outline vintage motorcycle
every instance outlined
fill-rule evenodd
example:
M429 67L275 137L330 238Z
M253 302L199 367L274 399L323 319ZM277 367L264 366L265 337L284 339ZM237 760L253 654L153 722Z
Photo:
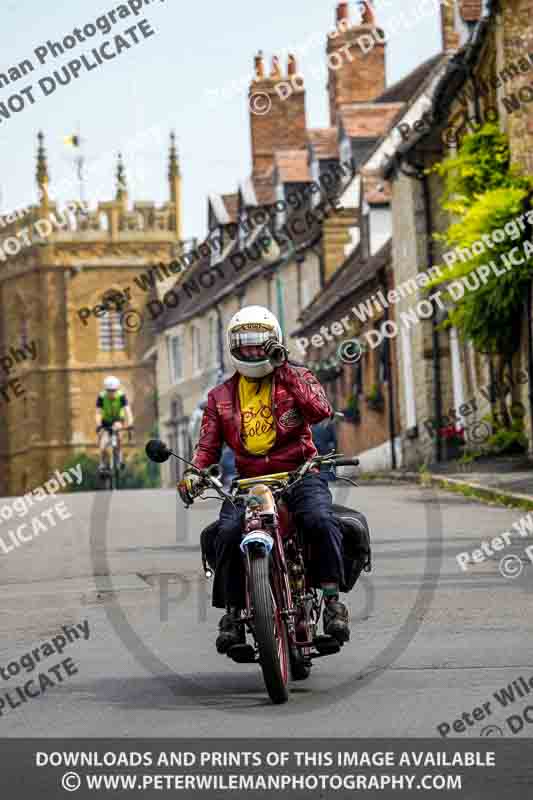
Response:
M199 497L208 489L214 489L220 498L244 505L241 548L245 574L245 607L241 614L241 619L253 642L235 645L226 654L237 663L259 663L268 693L273 703L279 704L288 701L289 673L293 680L305 680L309 675L313 659L337 653L342 646L334 637L317 634L323 600L317 579L313 574L312 541L298 530L284 500L292 488L309 470L321 466L357 466L358 459L332 453L312 458L295 471L279 473L244 479L233 479L229 493L223 489L217 464L203 471L189 465L202 479L195 494ZM371 571L370 540L365 518L357 512L334 504L333 509L343 533L344 584L340 586L341 591L350 591L363 570ZM202 560L206 576L211 578L215 569L214 543L218 522L213 522L201 534ZM146 453L151 460L161 464L172 455L185 462L158 440L151 440L146 447Z

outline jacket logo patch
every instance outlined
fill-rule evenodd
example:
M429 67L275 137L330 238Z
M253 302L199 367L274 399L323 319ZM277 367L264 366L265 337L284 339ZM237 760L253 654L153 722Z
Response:
M292 408L285 412L279 419L280 424L286 427L297 427L303 422L303 418L297 408Z

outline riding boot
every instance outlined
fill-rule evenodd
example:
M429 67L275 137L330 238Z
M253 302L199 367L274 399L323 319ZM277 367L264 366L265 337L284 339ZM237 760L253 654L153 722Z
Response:
M221 619L219 623L219 634L216 640L216 646L218 653L222 654L226 653L233 645L245 643L245 635L244 626L240 619L240 610L233 606L228 608L228 612Z
M350 637L349 618L349 613L345 605L338 600L338 595L324 596L325 604L323 618L324 633L333 637L341 644L348 641Z

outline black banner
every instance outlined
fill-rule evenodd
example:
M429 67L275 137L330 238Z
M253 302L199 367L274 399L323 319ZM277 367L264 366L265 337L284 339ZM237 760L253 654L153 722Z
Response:
M156 798L166 793L187 798L230 798L269 797L313 800L321 798L348 798L356 794L366 798L455 797L470 800L499 800L503 797L529 798L533 781L533 741L526 739L512 741L490 738L440 742L434 739L374 739L370 740L340 739L236 739L218 740L126 739L3 739L0 787L24 798L61 798L70 795L87 798L103 795L124 796L132 793L139 797Z

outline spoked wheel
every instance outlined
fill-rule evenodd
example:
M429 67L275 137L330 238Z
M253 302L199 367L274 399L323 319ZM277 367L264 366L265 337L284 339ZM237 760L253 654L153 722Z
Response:
M115 461L112 474L112 488L118 491L120 480L120 468L115 458Z
M113 455L111 461L111 468L110 489L118 489L120 481L120 464L117 451L113 447Z
M273 703L278 704L287 702L288 696L289 656L286 626L281 616L281 611L272 591L269 574L269 556L264 553L250 552L251 596L254 612L255 633L259 650L260 660L265 684L269 695Z

